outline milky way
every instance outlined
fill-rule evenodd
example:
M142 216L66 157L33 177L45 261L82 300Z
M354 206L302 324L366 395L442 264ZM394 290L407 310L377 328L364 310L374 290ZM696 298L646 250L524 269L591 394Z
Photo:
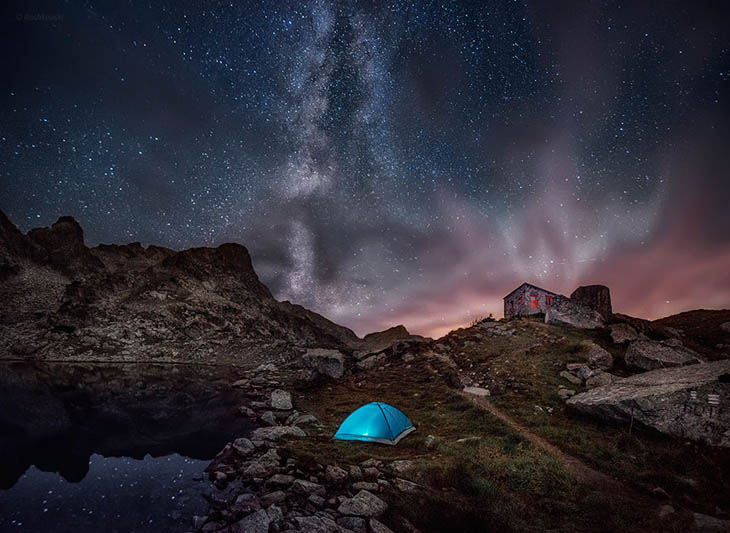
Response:
M730 140L730 17L720 3L582 3L538 2L413 3L323 2L205 3L205 9L182 7L179 3L125 4L15 5L4 19L0 117L0 207L24 230L51 223L60 215L73 214L85 228L87 243L138 241L180 248L237 241L249 247L258 274L279 299L294 300L362 333L400 323L417 332L435 335L487 313L501 314L501 297L523 280L566 294L579 284L602 283L611 286L615 310L653 318L692 308L730 306L730 176L726 164Z

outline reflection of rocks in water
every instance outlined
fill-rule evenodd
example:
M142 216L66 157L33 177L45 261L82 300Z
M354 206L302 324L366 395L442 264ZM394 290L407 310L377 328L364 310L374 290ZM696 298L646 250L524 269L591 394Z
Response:
M95 453L105 456L125 456L140 459L149 454L154 457L175 453L192 458L211 459L228 441L247 432L248 422L237 414L237 407L242 403L244 391L229 388L235 369L178 365L126 365L26 364L12 363L0 365L0 470L0 488L11 487L32 463L44 471L56 471L69 481L79 481L87 474L89 457Z

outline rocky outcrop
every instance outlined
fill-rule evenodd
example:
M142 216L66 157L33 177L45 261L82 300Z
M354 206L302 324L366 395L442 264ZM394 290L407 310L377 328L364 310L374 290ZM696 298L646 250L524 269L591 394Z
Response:
M389 507L386 500L391 494L406 493L417 495L424 487L410 479L418 476L413 460L398 460L388 463L373 458L345 467L335 464L320 465L309 460L299 462L291 450L269 440L259 440L260 434L253 432L250 440L243 438L227 444L206 469L215 488L204 496L210 505L207 515L196 517L193 526L197 531L253 531L364 532L393 533L383 521L394 518L386 514ZM238 442L243 442L243 454L239 450Z
M730 361L726 360L675 368L654 370L619 380L612 384L601 386L575 396L567 401L568 406L583 413L603 419L624 423L644 426L672 436L705 442L715 446L730 447Z
M610 291L608 287L601 285L591 285L587 286L580 286L570 295L570 299L578 303L580 303L596 311L602 316L604 320L608 320L612 314L612 308L611 304Z
M626 364L644 370L650 370L668 367L679 366L698 363L700 360L697 354L683 346L679 342L663 341L638 340L631 343L626 351L625 358Z
M597 328L603 326L605 320L599 312L585 305L564 296L554 296L552 305L548 309L545 315L545 323L559 325L568 325L579 328Z
M72 217L61 217L52 227L35 229L24 235L0 212L0 299L5 303L0 310L0 357L86 361L138 361L233 362L254 367L263 362L293 365L308 348L340 349L348 353L362 343L353 332L299 306L275 300L255 272L248 252L243 245L229 243L213 248L195 248L178 252L155 246L144 248L141 244L85 246L82 228Z
M45 251L47 262L52 266L66 272L83 271L98 271L104 268L103 263L91 254L84 244L83 230L76 220L68 215L60 218L49 228L38 228L31 230L28 234L28 239Z

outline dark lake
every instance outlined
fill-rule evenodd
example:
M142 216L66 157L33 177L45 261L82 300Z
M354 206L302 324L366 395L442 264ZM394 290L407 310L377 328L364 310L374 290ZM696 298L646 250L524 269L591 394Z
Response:
M236 410L244 401L243 391L229 387L237 378L236 369L204 366L148 364L50 364L0 363L0 531L66 531L81 532L192 531L192 516L205 513L206 505L202 495L209 487L203 470L227 442L248 433L251 425Z

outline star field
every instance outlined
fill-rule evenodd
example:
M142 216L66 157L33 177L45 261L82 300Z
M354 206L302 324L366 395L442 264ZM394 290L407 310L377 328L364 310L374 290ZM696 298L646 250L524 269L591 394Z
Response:
M617 310L652 317L692 308L730 306L730 184L725 162L729 136L730 18L720 2L647 4L607 2L319 2L206 3L204 8L172 2L145 4L83 3L14 5L2 22L4 47L0 95L0 207L24 230L52 223L59 215L72 214L85 227L87 243L139 241L180 248L236 241L248 246L259 275L279 299L291 299L363 333L402 322L413 331L435 335L486 312L501 314L501 297L524 279L563 293L584 282L610 285Z

